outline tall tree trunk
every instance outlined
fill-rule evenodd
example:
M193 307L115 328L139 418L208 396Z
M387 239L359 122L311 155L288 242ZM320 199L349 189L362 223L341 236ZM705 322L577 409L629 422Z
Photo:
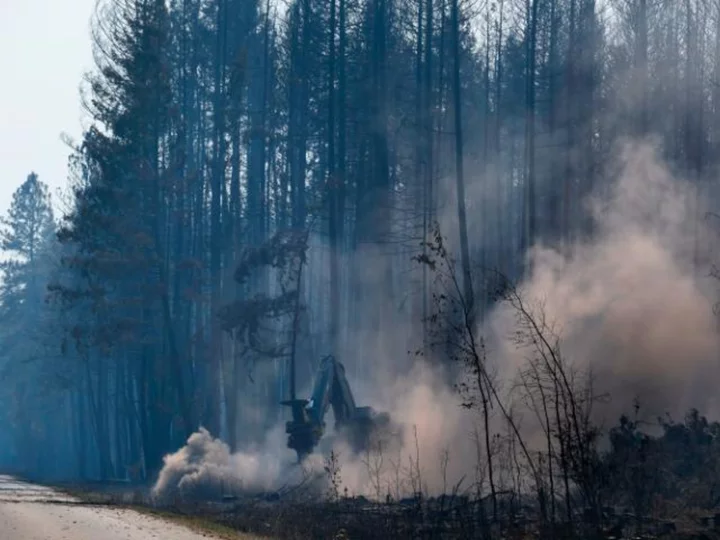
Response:
M472 320L474 316L474 298L468 242L465 191L463 147L461 87L460 86L460 48L459 13L458 0L452 0L452 9L453 52L454 60L453 87L454 120L455 128L455 160L458 218L464 291L466 308Z
M636 40L634 55L634 69L637 75L637 88L639 92L639 101L638 106L639 114L637 130L637 134L641 137L647 135L649 129L648 114L649 75L648 62L648 47L647 0L638 0L638 6L636 34L635 38Z
M336 175L335 139L336 83L336 0L330 0L330 12L328 46L329 53L328 64L328 77L327 81L328 91L327 158L327 197L329 209L330 272L330 346L333 354L338 355L339 351L338 343L340 308L340 275L339 252L340 244L338 230L338 183Z
M418 223L421 227L420 233L423 241L422 249L424 254L428 254L425 242L428 228L426 206L424 199L426 189L423 174L424 148L423 137L424 116L423 109L424 101L423 86L423 0L418 0L417 5L416 49L415 58L415 156L414 163L415 199L417 206L417 214L420 218ZM423 335L425 331L425 321L427 313L427 265L422 265L419 289L420 293L416 311L420 324L418 328L419 335Z
M366 215L365 219L372 216L373 221L371 225L372 239L378 246L387 241L390 230L390 170L387 124L388 114L387 69L387 55L388 11L387 0L372 0L373 14L372 82L373 94L372 132L373 164L373 182L370 193L370 214ZM378 301L374 325L378 339L374 353L381 354L382 346L379 329L392 326L392 315L383 302ZM392 299L392 267L390 257L385 253L380 253L381 261L381 272L384 277L379 294L382 299Z
M550 15L549 57L548 61L549 67L548 96L549 100L548 111L548 131L554 148L557 138L556 127L557 107L558 109L556 79L558 71L558 30L559 25L557 11L557 0L551 0ZM550 157L549 170L549 175L551 183L549 187L548 221L547 226L551 241L556 242L561 236L561 224L560 213L562 196L561 191L561 184L556 181L557 172L556 159L554 154Z
M564 248L568 249L572 240L572 200L573 191L572 187L575 181L575 169L574 162L576 109L575 80L576 28L576 0L570 0L570 10L568 46L566 57L566 71L564 95L566 102L566 131L567 135L565 153L565 173L563 177L562 233Z
M503 96L502 92L503 76L503 50L504 1L500 0L498 8L499 10L497 28L495 83L495 90L494 141L493 150L496 162L494 169L496 196L498 200L495 211L497 234L496 240L497 244L497 266L499 271L503 273L507 272L506 244L507 240L504 230L503 208L506 204L504 175L503 174L501 144L502 118L503 111L502 102Z
M524 224L521 245L521 255L525 256L526 251L533 246L537 232L536 213L536 171L535 124L536 112L535 108L536 94L536 61L537 53L536 48L537 34L538 6L539 0L527 0L527 30L526 89L525 157L524 206ZM532 272L531 267L526 270Z
M423 109L424 117L424 139L425 165L423 223L423 242L427 241L431 226L434 218L433 213L433 186L434 166L433 162L434 154L434 134L432 109L433 105L433 79L432 62L433 52L432 48L433 36L433 0L426 0L425 55L425 69L423 97L425 101ZM423 265L423 346L425 354L429 354L428 345L429 330L428 323L430 312L429 300L430 288L426 265ZM426 254L426 246L423 245L423 253Z
M206 411L203 426L215 436L220 436L220 387L219 378L222 335L215 315L221 304L223 295L222 278L222 260L223 234L221 217L226 164L225 137L225 104L226 26L227 22L226 11L227 0L217 0L215 66L214 95L214 149L210 209L210 269L211 291L210 318L210 347L207 362L207 373L205 397Z
M336 228L339 254L344 254L346 244L345 219L347 164L347 71L346 65L347 33L347 0L339 0L339 44L337 64L338 70L338 111L337 134L338 140L337 151L337 166L335 170L336 182ZM344 308L339 311L340 316L344 313L347 317L347 300ZM342 322L346 317L342 317L338 323L342 332ZM338 271L338 279L342 284L342 276ZM342 340L341 345L346 345Z

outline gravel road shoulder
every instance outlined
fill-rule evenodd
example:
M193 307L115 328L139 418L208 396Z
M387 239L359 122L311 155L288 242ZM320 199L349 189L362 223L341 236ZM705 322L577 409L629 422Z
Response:
M0 476L0 540L178 540L223 539L251 540L255 537L218 529L195 520L171 519L158 513L105 505L93 505L74 497L53 489L20 481L8 476Z

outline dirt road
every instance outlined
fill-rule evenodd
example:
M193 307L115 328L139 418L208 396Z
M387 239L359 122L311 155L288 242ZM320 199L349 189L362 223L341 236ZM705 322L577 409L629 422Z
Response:
M169 523L157 518L144 515L135 511L105 506L88 506L78 500L48 488L19 481L11 477L0 475L0 540L196 540L214 538L210 535L197 533L179 525Z

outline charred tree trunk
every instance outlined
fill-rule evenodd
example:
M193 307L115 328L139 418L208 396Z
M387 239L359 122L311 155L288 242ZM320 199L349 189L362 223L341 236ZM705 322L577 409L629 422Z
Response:
M455 129L455 159L457 200L459 231L465 302L467 311L474 317L474 298L468 242L465 193L464 164L463 155L462 109L460 79L460 48L459 13L458 0L452 0L453 53L454 59L453 86L454 119Z

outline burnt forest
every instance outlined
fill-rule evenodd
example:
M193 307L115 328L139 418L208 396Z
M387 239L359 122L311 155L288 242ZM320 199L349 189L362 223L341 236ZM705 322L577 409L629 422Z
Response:
M67 175L56 195L32 162L25 178L5 178L15 190L0 226L0 471L77 495L90 502L197 520L258 538L321 539L720 539L720 0L97 0L88 28L93 64L76 84L84 122L81 137L64 136Z

